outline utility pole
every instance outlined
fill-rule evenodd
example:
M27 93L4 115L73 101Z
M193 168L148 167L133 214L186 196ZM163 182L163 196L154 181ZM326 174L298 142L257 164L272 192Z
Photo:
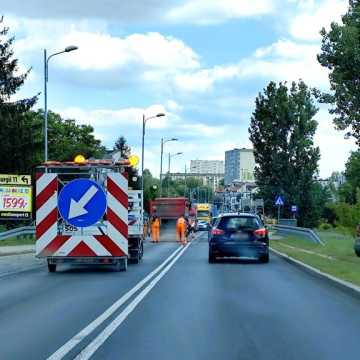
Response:
M160 165L160 197L162 197L162 177L163 171L162 173L163 163L163 152L165 143L173 141L178 141L178 138L172 138L164 140L164 138L162 138L161 141L161 148Z
M47 91L47 87L49 71L49 60L53 57L61 54L70 52L78 49L78 47L76 46L69 46L64 49L64 50L51 54L48 58L47 55L47 51L48 50L44 49L44 158L46 163L48 160L48 108Z
M185 169L184 184L185 182L184 191L184 197L186 197L187 187L187 178L186 180L187 176L187 168L185 163Z

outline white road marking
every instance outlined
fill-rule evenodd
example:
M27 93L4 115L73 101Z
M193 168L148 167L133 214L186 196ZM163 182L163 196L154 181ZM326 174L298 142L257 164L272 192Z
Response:
M120 298L103 313L72 338L62 346L53 354L46 360L60 360L65 356L78 344L86 337L91 333L107 319L116 311L128 300L150 280L176 256L183 248L180 246L161 264L154 270L143 279L139 282L130 290Z
M188 243L167 266L167 267L150 282L148 286L143 289L135 298L114 320L85 348L76 356L74 360L88 360L98 349L113 333L124 321L128 316L137 306L161 279L172 267L188 248L192 243Z

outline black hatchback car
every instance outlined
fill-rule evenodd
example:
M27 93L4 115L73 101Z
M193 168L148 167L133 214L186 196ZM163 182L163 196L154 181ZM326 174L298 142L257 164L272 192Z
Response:
M209 263L215 262L217 257L233 257L257 259L264 263L269 262L269 240L268 231L261 219L257 215L251 214L223 214L219 216L212 229L209 238Z

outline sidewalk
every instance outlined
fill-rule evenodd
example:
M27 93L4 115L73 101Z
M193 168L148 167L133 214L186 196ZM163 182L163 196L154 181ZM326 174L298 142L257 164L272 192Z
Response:
M41 267L46 264L45 260L35 258L35 245L18 245L14 246L0 246L0 278L6 276L27 271Z
M45 266L46 264L45 260L41 259L36 259L33 253L30 254L11 255L7 256L0 256L0 279L5 276L31 270L34 269Z
M35 251L35 245L23 245L5 246L1 246L1 241L0 244L0 257L3 256L14 255L19 254L23 254L34 253Z

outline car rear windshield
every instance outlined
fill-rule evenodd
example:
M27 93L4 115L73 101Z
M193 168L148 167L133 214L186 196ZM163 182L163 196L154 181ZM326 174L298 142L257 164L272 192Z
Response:
M209 211L205 210L201 211L197 211L197 216L200 217L205 216L205 217L209 216Z
M262 224L260 223L258 218L254 217L244 216L243 217L239 216L235 217L227 216L228 217L223 217L218 220L216 225L215 226L219 229L226 231L235 231L243 229L258 229L260 228Z

